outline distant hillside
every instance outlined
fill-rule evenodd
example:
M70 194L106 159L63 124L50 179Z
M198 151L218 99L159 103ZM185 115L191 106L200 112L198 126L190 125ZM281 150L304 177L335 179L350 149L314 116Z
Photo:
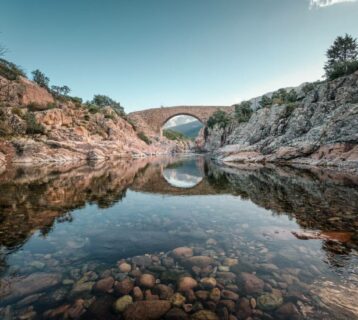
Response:
M193 121L188 123L172 127L170 127L171 132L172 131L175 131L181 133L186 136L190 138L195 138L197 137L200 130L203 126L203 125L201 122L197 121Z
M188 139L188 137L179 132L171 130L172 129L164 129L163 132L163 134L167 139L172 140L179 140Z

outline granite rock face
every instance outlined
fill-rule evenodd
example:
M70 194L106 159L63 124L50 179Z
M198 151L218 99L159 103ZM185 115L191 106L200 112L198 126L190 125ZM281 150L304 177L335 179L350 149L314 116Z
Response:
M61 101L55 100L47 90L24 78L14 81L10 81L0 77L0 168L6 164L13 163L74 162L82 160L101 160L122 157L142 157L150 155L165 154L184 151L190 148L188 144L171 141L165 138L151 138L150 144L143 140L135 127L109 107L102 108L94 113L84 106L71 100Z
M208 130L204 149L213 153L216 159L226 162L287 162L299 164L333 166L341 166L355 170L358 165L358 71L354 74L331 81L322 83L306 94L299 93L300 100L292 105L274 105L269 108L263 108L255 111L247 123L238 123L234 120L224 129L213 128Z
M45 106L50 103L54 103L54 99L50 93L45 89L37 85L33 82L23 77L19 77L18 81L12 81L0 76L0 101L2 105L11 107L12 106L26 105L31 103L35 103L40 106Z

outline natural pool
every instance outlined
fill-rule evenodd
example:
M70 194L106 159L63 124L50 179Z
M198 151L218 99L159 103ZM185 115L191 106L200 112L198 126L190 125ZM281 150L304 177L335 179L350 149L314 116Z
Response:
M113 162L67 165L12 167L0 174L0 319L7 319L195 319L358 319L358 178L328 170L300 170L287 167L247 166L221 167L202 156L129 160Z

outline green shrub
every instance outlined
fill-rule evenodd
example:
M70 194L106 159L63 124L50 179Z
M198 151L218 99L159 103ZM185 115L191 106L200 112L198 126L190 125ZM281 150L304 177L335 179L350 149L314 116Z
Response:
M292 89L287 93L285 104L286 103L293 103L297 101L298 100L298 96L296 90Z
M33 102L31 102L25 107L27 107L29 111L34 112L38 111L42 111L51 109L56 108L56 104L54 103L49 103L46 105L41 105L37 103Z
M214 113L208 120L207 125L210 128L214 128L212 127L217 126L222 129L223 129L229 124L230 120L230 119L229 115L225 112L221 110L219 110L215 112Z
M0 75L9 80L16 80L21 76L26 77L26 73L18 66L4 59L0 59Z
M46 109L53 109L57 107L56 103L49 103L46 105Z
M302 88L303 93L306 94L307 94L313 90L314 90L315 87L313 83L306 83Z
M235 117L238 121L240 123L249 121L253 112L251 105L252 105L250 101L244 101L239 104L235 105Z
M280 105L284 104L287 99L287 95L288 95L287 91L284 89L282 88L277 91L273 92L272 96L271 97L271 103L272 105L276 104Z
M116 101L105 95L94 95L93 99L89 103L89 104L97 106L99 108L107 107L111 107L119 116L125 116L124 109L120 104L120 103Z
M73 102L77 108L80 108L82 106L83 102L82 98L78 97L67 97L68 99L69 100Z
M108 113L103 116L107 119L115 120L115 115L111 113Z
M21 108L15 107L13 108L12 109L12 114L16 115L22 118L23 116L23 112Z
M333 80L338 78L342 76L349 75L353 73L358 70L358 61L353 61L349 62L341 63L336 63L332 68L332 69L327 75L329 80Z
M35 113L29 112L28 112L25 117L27 127L26 129L26 133L29 134L42 134L46 131L45 130L42 124L38 123L34 114Z
M38 111L42 111L44 108L45 107L34 102L29 103L26 107L27 107L29 111L33 112Z
M289 117L291 115L298 105L298 104L294 102L292 103L288 103L286 106L286 110L285 117Z
M85 106L91 114L94 114L99 112L100 110L100 108L96 105L93 104L89 102L88 101L85 105Z
M141 131L141 133L140 131L137 135L138 137L139 138L145 142L146 144L150 145L151 143L150 139L147 137L145 133Z
M84 115L84 120L87 121L91 120L90 119L90 116L87 114Z
M124 119L131 125L134 130L136 130L136 126L134 122L132 121L133 120L125 116Z
M263 108L272 106L273 102L271 98L265 95L264 95L259 102L260 108Z

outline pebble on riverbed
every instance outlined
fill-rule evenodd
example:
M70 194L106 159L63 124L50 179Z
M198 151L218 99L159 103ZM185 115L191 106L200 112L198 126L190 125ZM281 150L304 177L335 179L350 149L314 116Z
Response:
M141 256L119 261L117 267L96 272L95 265L90 271L88 267L78 271L74 269L62 279L64 291L54 291L51 297L54 301L65 301L67 291L72 304L63 302L62 306L46 311L42 317L48 319L61 318L80 319L116 319L119 313L125 320L153 320L158 319L175 320L213 320L280 319L303 319L299 304L295 304L290 290L293 285L299 285L298 273L294 269L281 271L275 264L265 262L251 266L247 263L242 263L231 253L228 257L223 249L214 250L217 243L212 240L206 242L208 248L190 247L179 247L168 253ZM31 319L37 315L33 309L25 309L21 315L21 319ZM22 299L22 305L31 304L32 299ZM262 274L255 274L249 269L262 270Z

